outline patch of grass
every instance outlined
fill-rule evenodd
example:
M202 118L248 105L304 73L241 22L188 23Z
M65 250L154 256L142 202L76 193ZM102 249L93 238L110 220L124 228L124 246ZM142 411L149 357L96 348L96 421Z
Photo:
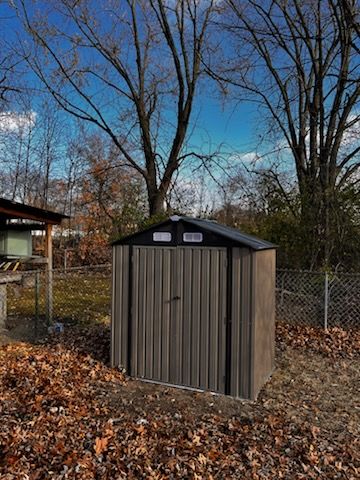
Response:
M111 287L111 279L93 274L74 273L70 275L54 275L53 288L53 315L55 321L69 322L76 320L76 323L88 323L108 321L110 317ZM34 318L36 309L35 292L35 282L29 281L25 286L8 286L8 313L10 316L26 318ZM40 284L38 302L38 310L40 318L44 317L46 313L46 289L44 277Z

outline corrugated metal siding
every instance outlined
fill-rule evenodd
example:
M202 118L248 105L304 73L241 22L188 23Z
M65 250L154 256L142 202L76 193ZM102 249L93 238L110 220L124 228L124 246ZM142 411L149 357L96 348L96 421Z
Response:
M132 301L132 325L131 366L130 371L132 375L164 382L224 392L225 358L226 275L226 249L222 248L162 247L137 247L133 246Z
M230 270L227 269L227 249L217 247L175 247L125 246L119 245L113 248L113 288L111 357L113 365L124 366L131 375L158 381L225 393L225 374L228 367L229 393L235 397L254 398L272 370L274 363L274 294L275 250L255 252L247 248L231 248ZM229 349L227 361L226 346L227 340ZM225 324L229 315L228 331ZM227 281L231 290L227 292Z
M253 367L252 371L253 381L253 387L252 396L255 397L260 389L271 373L274 367L274 360L275 354L274 350L275 344L275 274L276 250L266 250L268 251L257 252L255 257L253 289L256 300L253 307L254 313L253 353Z
M128 342L128 328L129 306L129 246L122 246L120 245L113 248L113 263L112 306L112 322L111 329L112 333L111 337L111 360L112 364L127 368Z
M251 357L252 303L252 258L253 254L250 249L244 248L232 248L232 272L231 279L232 287L231 316L231 351L230 394L234 397L251 398L251 370L252 366L250 361Z

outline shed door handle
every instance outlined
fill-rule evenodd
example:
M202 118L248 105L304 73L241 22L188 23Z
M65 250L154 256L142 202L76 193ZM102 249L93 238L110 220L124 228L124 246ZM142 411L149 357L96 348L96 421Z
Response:
M175 296L174 295L173 300L179 300L182 298L179 296Z

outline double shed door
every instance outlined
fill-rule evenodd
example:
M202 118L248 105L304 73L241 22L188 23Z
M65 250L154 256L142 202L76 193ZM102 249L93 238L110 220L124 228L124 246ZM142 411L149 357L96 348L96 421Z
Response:
M227 253L225 248L172 247L142 247L133 247L131 317L130 323L131 333L130 375L157 381L225 393L226 304L227 262Z

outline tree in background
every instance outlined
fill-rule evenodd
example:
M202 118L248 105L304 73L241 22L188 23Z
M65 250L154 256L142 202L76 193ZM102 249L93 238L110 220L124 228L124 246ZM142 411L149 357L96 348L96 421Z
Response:
M320 267L310 263L312 253L306 236L308 229L299 220L297 213L301 207L301 200L295 179L289 172L279 171L274 167L263 169L254 165L242 164L221 187L221 195L220 206L212 212L212 217L221 222L270 241L278 245L277 263L280 268L302 269ZM332 254L332 267L337 269L342 268L351 271L358 271L360 267L360 258L358 254L360 247L360 193L356 185L351 188L346 189L337 198L337 204L333 206L336 217L337 231L334 237L334 248Z
M32 42L31 52L25 44L24 56L33 70L60 106L69 113L98 127L107 134L123 159L145 181L150 215L157 214L164 210L164 204L175 173L183 163L195 155L200 156L199 152L193 152L186 149L186 140L197 90L202 73L202 59L206 54L210 39L209 25L216 12L216 0L178 0L171 2L160 0L112 0L108 2L98 2L61 0L28 2L20 0L14 3Z
M0 14L0 112L7 109L12 99L21 91L17 75L17 71L20 61L20 60L14 53L11 48L8 41L3 34L4 30L2 27L7 20L6 16ZM2 3L6 3L2 0L0 0L0 8Z
M110 261L111 255L109 240L132 233L143 221L146 215L146 199L141 176L137 174L122 159L112 142L102 135L87 135L82 131L81 140L73 148L77 151L74 152L83 168L83 174L77 181L77 193L73 208L73 218L70 223L77 226L79 235L77 247L80 262L91 264L104 263Z
M304 263L307 267L334 265L343 229L344 213L347 209L348 201L358 203L358 193L360 149L359 133L360 123L359 103L360 97L360 71L359 52L360 42L358 26L359 10L355 0L341 2L330 0L301 1L297 0L247 1L227 0L228 16L221 26L227 30L236 55L232 61L224 62L223 68L213 75L219 82L227 82L240 88L247 100L256 102L263 117L263 129L267 123L268 130L263 136L267 141L282 143L288 151L284 161L293 163L297 178L298 200L290 210L296 224L300 226L300 242L306 242L308 250Z
M56 176L63 176L66 161L64 149L68 140L69 132L59 114L59 110L56 104L50 99L43 98L36 103L36 111L32 95L24 90L13 105L17 106L17 110L3 112L0 116L0 166L2 174L0 185L1 195L19 201L32 204L41 208L49 208L57 204L57 198L54 203L52 189L56 187Z

